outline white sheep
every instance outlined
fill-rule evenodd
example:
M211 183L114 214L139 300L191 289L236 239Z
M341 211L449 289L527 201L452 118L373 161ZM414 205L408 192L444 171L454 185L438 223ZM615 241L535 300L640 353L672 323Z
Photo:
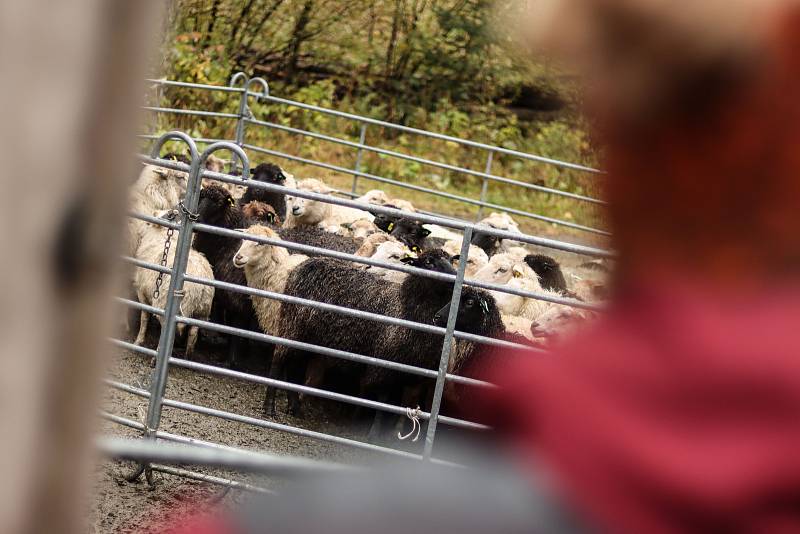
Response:
M401 243L397 239L383 232L379 232L366 237L359 248L355 253L356 256L367 257L372 257L375 253L379 245L386 242L390 242Z
M139 176L130 191L129 200L129 208L140 213L150 214L154 211L172 209L177 205L181 197L185 194L188 176L187 172L177 171L153 165L145 165Z
M401 243L396 241L386 241L377 246L376 250L370 258L392 264L403 265L403 258L417 257L408 247ZM388 281L401 284L407 275L406 273L385 268L360 264L364 269L368 270Z
M329 232L336 233L342 225L348 225L360 219L373 220L374 216L368 212L362 210L294 196L286 195L287 213L284 227L289 228L305 225L315 225ZM318 179L304 179L297 183L298 190L330 195L334 191Z
M382 190L375 189L369 191L360 197L356 198L355 201L382 206L388 205L403 211L413 212L417 211L411 202L398 198L391 198Z
M174 208L185 193L189 173L146 164L129 192L128 209L135 213L152 216L156 212ZM145 222L135 218L129 218L127 224L127 249L128 255L135 255L139 242L139 237L144 230L142 226Z
M352 237L358 239L363 239L382 231L371 221L366 219L359 219L348 225L340 226L336 233L339 235L347 237Z
M243 269L249 287L280 293L284 291L287 278L293 269L309 258L300 254L290 254L288 250L282 247L257 243L253 241L244 240L232 260L235 267ZM259 325L265 334L275 334L277 330L277 325L281 303L277 300L261 297L251 296L253 305ZM280 240L278 234L270 228L260 225L254 225L245 230L245 234L271 239Z
M511 315L501 314L501 317L507 332L522 336L531 341L537 340L532 331L532 321L523 317Z
M203 320L209 320L215 290L211 286L187 282L184 285L184 296L181 301L180 314L186 317ZM159 296L154 300L153 295L159 273L149 269L137 267L134 274L133 285L140 303L164 309L170 281L170 274L164 274ZM151 263L159 264L162 258L167 229L157 224L144 222L140 227L139 243L136 253L136 258ZM187 263L186 274L197 278L214 279L212 268L203 254L191 249ZM145 340L150 314L141 310L140 317L140 328L134 344L141 345ZM190 358L196 344L199 327L191 326L187 336L185 357ZM169 252L167 266L173 265L176 245L179 234L175 231ZM179 323L177 327L177 333L182 336L186 325ZM158 316L163 328L163 317ZM158 211L156 215L163 213Z
M508 214L493 212L487 217L478 222L477 225L513 233L521 233L518 225ZM524 244L517 241L481 234L479 237L482 248L492 253L501 252L507 252L513 247L518 247L523 248Z
M378 205L384 205L391 202L388 196L383 190L374 189L376 190L370 190L360 197L354 199L354 201L371 204Z
M481 248L474 245L470 245L465 275L470 278L474 276L477 272L488 264L489 260L488 255ZM462 240L448 240L441 248L451 256L460 256L462 244Z
M594 317L594 313L590 311L559 305L551 305L545 312L539 315L536 320L532 322L531 329L532 334L538 338L551 338L570 334L582 325L588 320Z
M480 281L500 285L506 285L515 273L514 267L523 263L513 255L502 253L496 254L489 259L486 265L481 268L474 274L473 279ZM516 274L520 273L534 279L538 285L538 278L534 272L528 267L527 271L520 267Z

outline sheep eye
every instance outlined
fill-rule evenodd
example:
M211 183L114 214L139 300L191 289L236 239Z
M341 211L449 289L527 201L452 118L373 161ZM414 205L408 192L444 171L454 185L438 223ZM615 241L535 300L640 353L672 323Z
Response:
M474 305L474 301L472 299L468 299L466 302L466 305L470 307Z
M509 270L505 268L501 268L496 271L496 274L500 274L501 273L503 274L507 272Z

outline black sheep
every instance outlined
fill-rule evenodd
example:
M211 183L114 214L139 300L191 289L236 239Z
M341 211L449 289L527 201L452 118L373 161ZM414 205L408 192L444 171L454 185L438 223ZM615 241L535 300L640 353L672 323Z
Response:
M296 267L289 276L284 290L285 294L326 303L384 315L393 308L399 287L393 285L365 270L357 268L351 263L329 258L313 258ZM373 321L357 319L340 314L310 307L283 303L281 307L278 336L369 356L375 356L375 347L386 325ZM356 382L361 369L361 365L329 357L321 357L295 348L278 346L276 350L270 375L274 378L287 378L293 382L305 381L306 385L314 387L320 386L329 367L337 367ZM265 400L265 413L274 416L274 388L268 388ZM300 408L298 395L287 393L289 413L297 414Z
M241 245L241 239L213 234L206 232L197 232L192 247L205 255L212 267L215 279L222 282L247 286L244 270L234 267L232 259ZM201 189L198 211L200 223L228 229L238 229L248 227L248 222L241 210L227 190L217 185L210 185ZM253 329L257 322L250 298L243 294L216 288L212 316L229 326L246 329ZM248 340L234 335L230 341L229 366L236 367L238 358L246 351Z
M286 202L284 193L253 187L248 187L246 191L238 203L243 206L252 201L266 202L272 206L281 220L285 220L286 214ZM257 181L282 186L286 186L286 177L280 167L274 164L268 163L261 163L253 169L251 179Z
M377 228L386 233L391 233L394 225L401 217L382 213L370 212L374 217L373 222ZM400 209L396 206L388 204L383 206L387 208Z
M566 297L583 300L568 289L567 284L559 263L554 258L544 255L532 255L525 256L524 260L527 264L537 275L543 289L557 292Z
M430 369L438 369L444 339L442 335L426 333L394 325L387 325L377 350L378 357L385 360ZM401 284L394 314L402 319L424 324L431 324L434 316L452 297L453 283L416 275L408 275ZM425 405L427 380L418 376L394 371L381 367L370 366L363 375L361 387L362 393L381 402L401 403L407 406ZM455 275L450 256L442 250L429 250L421 253L418 258L407 258L403 263L423 269ZM374 439L381 433L385 413L378 410L369 435Z
M498 308L492 295L480 289L464 286L461 296L455 330L467 333L530 345L524 337L507 333ZM496 364L505 355L495 355L499 348L459 339L455 344L451 357L450 373L477 379L483 378L481 374L487 371L489 366ZM460 415L459 407L470 387L453 382L446 382L443 396L443 410L452 415ZM447 303L434 317L434 322L437 326L446 327L451 305Z
M329 259L311 259L297 267L289 276L285 289L286 294L384 315L430 324L435 313L452 295L452 283L411 275L400 285L390 283L348 263ZM435 367L441 353L443 337L403 328L284 303L281 308L278 336L407 364ZM373 366L361 366L335 359L311 355L288 347L276 347L272 376L285 376L295 382L305 379L309 385L319 385L330 368L344 369L360 395L384 401L398 401L405 385L416 385L417 381L395 372ZM405 263L424 269L454 274L448 255L441 251L427 251L418 258L408 258ZM268 414L274 413L274 390L269 389L264 408ZM298 395L289 395L289 409L296 413L299 408ZM382 412L378 412L373 429L379 429Z
M363 242L363 239L346 236L341 236L324 230L318 227L305 225L292 228L275 228L281 239L295 243L323 248L330 250L351 254L355 254ZM314 253L298 252L290 249L289 252L293 254L299 253L314 257L319 255Z
M475 245L484 250L490 258L491 257L498 252L502 244L502 238L492 235L486 234L476 230L471 240L471 244Z
M412 251L418 253L427 248L426 245L426 238L431 234L430 230L424 228L422 224L412 219L406 218L400 218L389 225L389 234L397 239L408 247Z

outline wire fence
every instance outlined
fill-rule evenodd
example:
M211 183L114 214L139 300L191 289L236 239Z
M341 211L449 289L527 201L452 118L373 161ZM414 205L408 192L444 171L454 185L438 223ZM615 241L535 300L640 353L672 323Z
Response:
M246 126L279 127L253 118L247 106L248 95L356 120L362 124L361 143L343 142L359 151L378 150L394 157L421 159L365 145L363 131L368 125L380 125L487 150L487 172L481 173L459 168L455 169L481 177L485 188L490 181L515 182L490 174L492 154L503 153L541 163L595 173L594 169L366 118L272 97L265 81L238 73L227 88L151 79L158 84L240 94L239 114L149 107L150 111L215 116L238 119L235 140L193 139L183 132L141 136L154 141L150 155L140 157L145 164L188 173L185 195L181 201L179 223L141 213L130 213L132 218L178 231L173 265L159 265L128 255L121 259L134 267L170 275L164 309L125 298L116 299L122 305L160 317L162 326L156 350L111 337L110 344L155 361L148 389L108 379L108 387L147 400L147 412L141 422L103 411L102 418L142 432L145 445L105 440L100 447L112 456L141 462L132 479L158 471L240 489L267 490L238 481L162 464L181 463L235 468L242 471L264 471L270 468L306 469L312 464L229 447L159 430L164 407L391 456L446 463L446 459L432 458L438 423L475 431L487 430L485 425L440 414L445 382L485 388L494 387L486 382L448 373L454 341L506 348L521 348L516 343L455 330L463 285L584 309L598 310L598 306L574 299L520 290L467 278L464 272L469 258L471 237L476 233L595 258L613 258L611 251L536 236L504 231L460 219L428 213L404 211L249 179L251 163L245 150L282 157L289 160L306 160L246 143ZM252 417L165 397L170 366L324 399L399 416L409 416L409 407L304 385L270 376L262 376L174 357L176 329L179 324L274 345L295 348L315 355L377 367L435 380L430 411L416 410L414 419L427 422L421 454L356 439L304 429L262 418ZM202 179L266 190L395 217L407 217L448 228L462 235L459 266L455 275L447 274L277 239L272 239L201 223L196 220ZM187 274L187 264L195 232L208 233L404 273L454 284L445 328L388 316ZM186 282L238 293L242 298L261 297L287 304L310 307L350 317L437 335L443 337L438 369L424 368L277 336L274 332L255 331L184 316L181 307ZM205 170L207 158L220 150L229 151L242 174L238 176ZM439 196L443 193L360 172L357 158L355 169L335 169L353 175L353 192L344 196L353 198L357 179L362 178L412 188ZM168 141L186 144L190 155L190 165L160 158L161 151ZM206 452L158 448L155 441L170 441L198 447ZM483 200L457 199L485 208L502 209ZM261 85L261 93L250 92L253 84ZM577 195L549 189L547 194ZM597 199L579 197L581 201L600 203ZM208 144L201 154L197 142ZM540 218L537 214L525 213L529 217ZM325 162L312 162L324 168Z

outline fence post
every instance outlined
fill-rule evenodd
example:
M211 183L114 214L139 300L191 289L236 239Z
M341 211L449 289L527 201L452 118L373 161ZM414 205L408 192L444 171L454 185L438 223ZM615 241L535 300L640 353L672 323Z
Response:
M367 124L362 122L361 125L359 143L361 145L358 149L356 159L354 170L357 172L360 172L362 156L363 154L363 146L365 143L365 138L366 134ZM357 190L358 176L357 174L353 174L352 192L355 196Z
M487 191L488 187L488 179L484 176L482 180L482 186L480 198L480 202L482 203L479 207L477 215L476 221L480 221L483 217L483 210L484 206L482 205L486 200ZM488 153L485 169L485 174L491 174L494 152L492 149Z
M423 460L430 460L432 452L446 378L449 365L454 332L458 315L462 289L466 266L468 262L469 249L472 236L472 227L465 227L460 254L459 265L452 295L447 322L446 332L438 372L425 441Z
M253 115L247 104L251 84L256 83L262 86L262 93L252 93L257 99L269 96L269 88L267 82L262 78L258 77L254 78L250 78L243 72L237 72L230 79L229 86L234 87L238 84L239 80L243 80L243 90L240 96L239 108L234 142L241 148L243 147L247 120L253 118ZM233 173L239 163L237 154L234 152L232 158L229 172Z
M169 362L173 349L178 316L182 299L185 274L191 247L195 215L199 202L202 172L206 160L211 153L223 148L231 150L243 163L242 179L247 179L249 172L249 160L240 147L229 142L218 142L211 144L199 157L194 141L182 132L171 132L163 136L156 142L151 157L157 157L164 142L169 139L181 139L189 144L192 158L185 197L181 203L181 223L171 271L168 291L164 309L164 322L161 330L155 364L150 385L150 395L145 423L144 438L153 440L160 424L163 398L168 375ZM152 486L149 467L142 465L127 480L135 480L144 472Z

